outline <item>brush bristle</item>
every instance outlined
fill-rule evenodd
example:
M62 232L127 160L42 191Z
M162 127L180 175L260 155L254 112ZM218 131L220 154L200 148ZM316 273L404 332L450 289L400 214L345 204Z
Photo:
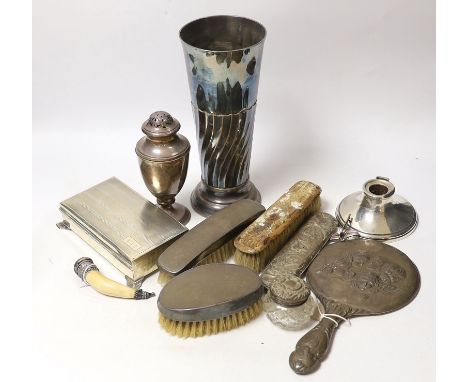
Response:
M246 253L236 249L234 257L236 264L247 267L257 272L261 272L277 253L285 243L299 227L308 216L320 210L321 204L320 197L317 197L308 208L304 209L300 215L279 235L269 243L265 249L257 253L253 254Z
M161 269L158 275L158 282L162 285L164 285L174 278L175 277L171 274L162 270Z
M221 332L231 330L243 325L254 319L260 315L262 311L262 300L260 299L252 305L243 310L222 318L205 321L184 322L171 320L160 313L159 316L159 322L165 331L173 335L184 338L193 337L199 337L207 335L217 334Z
M196 266L213 263L224 263L234 254L235 250L234 243L234 239L232 239L211 253L205 258L203 260L196 264ZM158 282L163 285L170 281L174 276L167 272L160 270L158 277Z
M227 261L235 252L234 239L232 239L224 244L201 261L196 266L207 264L214 263L223 263Z

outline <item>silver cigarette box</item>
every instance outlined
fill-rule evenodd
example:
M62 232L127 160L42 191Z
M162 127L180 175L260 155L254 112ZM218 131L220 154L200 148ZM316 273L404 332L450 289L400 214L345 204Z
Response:
M145 277L157 270L157 257L175 240L188 229L155 205L148 201L118 179L113 177L60 203L60 209L64 220L56 226L70 229L103 256L120 271L124 274L128 285L134 287L139 287Z

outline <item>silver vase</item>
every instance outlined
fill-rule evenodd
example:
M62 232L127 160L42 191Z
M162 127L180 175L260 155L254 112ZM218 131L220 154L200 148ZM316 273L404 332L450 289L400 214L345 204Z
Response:
M240 17L226 16L213 16L193 21L183 27L180 32L186 64L191 94L191 99L197 131L198 145L201 163L201 181L192 193L191 201L194 209L199 213L205 216L217 211L238 200L243 199L261 200L260 194L249 178L249 170L257 93L263 46L266 34L265 28L255 21Z

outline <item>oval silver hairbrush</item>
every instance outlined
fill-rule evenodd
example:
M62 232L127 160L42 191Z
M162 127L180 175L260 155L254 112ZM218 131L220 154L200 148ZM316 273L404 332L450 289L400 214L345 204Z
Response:
M264 292L264 288L258 274L247 268L233 264L216 263L204 265L191 269L172 279L162 290L158 299L158 308L160 312L159 321L163 328L170 333L182 337L197 337L229 330L245 324L259 315L262 310L261 298Z

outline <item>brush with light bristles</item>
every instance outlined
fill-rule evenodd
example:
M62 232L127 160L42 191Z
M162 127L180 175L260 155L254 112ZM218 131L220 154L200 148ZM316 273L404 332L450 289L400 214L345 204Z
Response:
M235 253L234 241L235 237L246 227L258 217L265 209L260 203L250 200L241 200L215 213L207 218L185 234L165 250L159 257L157 261L159 270L158 282L164 284L175 276L195 266L212 263L225 262Z
M313 183L306 181L300 181L295 184L237 237L234 242L236 248L235 257L235 262L240 265L247 267L257 272L261 272L269 262L298 228L307 217L320 209L320 198L321 188Z
M195 265L196 266L207 264L216 263L223 263L227 261L234 254L235 250L234 242L234 238L227 242L217 249L210 253L202 260ZM158 282L163 285L165 284L176 276L160 268L160 271L158 275Z
M206 264L187 271L171 280L162 290L158 298L159 322L164 330L179 337L197 337L214 334L234 329L245 324L260 315L262 311L262 303L261 298L264 293L264 288L258 274L246 268L232 264Z

